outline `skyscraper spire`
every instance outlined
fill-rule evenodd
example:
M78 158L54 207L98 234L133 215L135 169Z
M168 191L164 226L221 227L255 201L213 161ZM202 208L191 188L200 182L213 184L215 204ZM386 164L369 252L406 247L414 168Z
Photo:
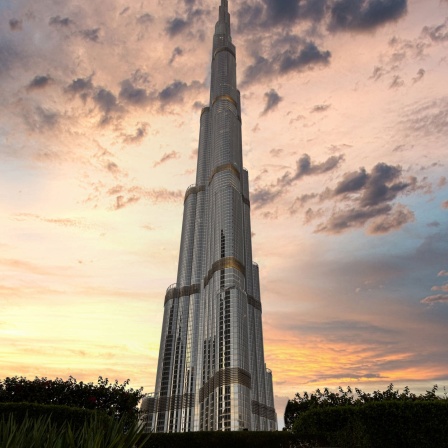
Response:
M230 15L228 12L228 0L221 0L221 4L219 8L219 19L215 27L215 34L227 35L231 42L230 23Z
M227 0L221 0L213 41L211 76L210 103L201 114L196 183L187 189L184 200L184 210L178 268L177 282L169 287L165 297L163 322L155 394L144 401L141 409L147 412L146 428L160 432L219 430L275 430L277 425L273 399L272 374L265 366L263 343L258 265L252 261L249 186L247 170L243 169L242 152L240 95L236 87L236 54L230 33L230 19Z

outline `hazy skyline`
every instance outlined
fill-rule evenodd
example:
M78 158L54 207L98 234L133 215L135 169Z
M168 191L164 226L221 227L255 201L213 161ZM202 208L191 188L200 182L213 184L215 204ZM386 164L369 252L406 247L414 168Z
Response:
M260 266L266 363L273 369L277 411L281 421L286 400L299 391L350 384L369 390L390 384L426 389L437 383L448 386L448 187L446 165L448 126L448 2L444 0L267 0L229 1L233 40L237 48L238 84L241 91L244 163L250 174L254 258ZM175 282L185 188L194 182L200 110L208 101L211 41L219 1L111 2L105 5L83 0L76 2L7 0L0 5L0 342L0 376L25 375L95 380L99 375L120 380L130 378L132 387L144 386L147 393L154 386L166 285Z

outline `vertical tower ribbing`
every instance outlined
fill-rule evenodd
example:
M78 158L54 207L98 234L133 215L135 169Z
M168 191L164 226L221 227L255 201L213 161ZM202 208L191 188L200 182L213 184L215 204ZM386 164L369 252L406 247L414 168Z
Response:
M208 430L275 430L277 426L273 401L272 376L264 363L264 356L258 267L252 260L248 172L243 169L242 156L240 95L236 87L236 54L230 32L230 19L227 0L221 0L213 41L210 98L210 105L201 112L196 184L188 188L185 197L177 283L168 288L165 299L163 323L155 395L143 401L142 410L148 411L147 426L153 430L166 432Z

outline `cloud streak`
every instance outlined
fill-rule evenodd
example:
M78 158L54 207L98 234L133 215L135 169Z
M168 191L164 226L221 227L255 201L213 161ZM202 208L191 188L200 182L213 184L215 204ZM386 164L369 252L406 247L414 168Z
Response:
M363 168L356 172L352 172L346 173L336 187L330 194L331 197L347 198L352 195L356 195L359 202L362 207L375 206L385 202L389 202L395 199L398 194L408 190L412 190L416 188L417 179L413 177L406 181L401 180L402 170L401 166L395 166L384 163L379 163L372 168L371 174Z
M74 21L72 20L68 17L61 18L58 14L57 16L54 16L49 19L49 25L52 26L63 27L67 27L70 25L74 24Z
M295 72L309 71L319 67L324 67L330 64L331 52L327 50L320 50L314 41L308 41L299 39L288 43L287 48L282 51L273 52L273 56L269 59L258 54L253 54L254 62L246 68L243 77L242 86L250 85L264 80L268 80L273 78Z
M417 179L413 177L406 180L402 180L402 167L394 166L383 163L379 163L373 167L369 174L363 167L358 171L345 173L342 179L333 190L328 189L319 196L322 201L332 199L354 205L334 210L327 222L319 224L315 231L327 233L340 233L352 228L361 228L369 221L370 225L368 229L368 234L382 234L399 229L407 223L414 221L415 217L414 213L406 207L400 204L393 205L389 204L396 199L399 194L407 194L417 189Z
M432 305L438 303L448 303L448 294L437 294L439 295L434 295L428 296L421 300L421 303L429 305Z
M271 91L265 93L264 95L265 101L265 107L261 114L261 115L265 115L270 111L275 110L280 102L281 102L283 98L273 89L269 90Z
M448 292L448 283L445 284L440 286L434 286L430 289L434 291L439 291Z
M154 189L150 189L137 186L125 187L121 185L116 185L107 191L108 196L115 197L115 203L113 209L118 210L124 208L141 200L145 200L154 204L179 202L184 196L182 190L169 190L165 188Z
M448 42L448 19L446 19L443 24L430 26L425 26L422 31L422 34L427 36L434 42L439 43Z
M236 14L237 20L237 27L240 32L250 30L259 41L269 34L280 34L276 40L266 39L263 55L254 50L252 52L253 62L245 69L242 86L247 86L293 73L299 73L329 66L331 61L331 51L321 48L321 43L314 38L343 32L358 33L370 32L387 24L402 19L407 14L407 0L261 0L252 0L241 4ZM398 78L393 84L393 88L401 86ZM307 26L314 31L305 31Z
M309 154L305 154L296 161L296 167L295 172L286 171L281 177L277 179L276 183L265 187L255 189L251 196L251 200L257 210L270 204L279 197L284 194L297 181L306 176L310 176L324 174L336 169L344 160L344 155L332 156L323 162L318 163L312 162Z
M330 16L328 28L332 31L369 31L390 22L395 21L403 17L407 11L407 0L338 0L331 3Z
M12 31L18 31L22 29L22 20L19 20L15 18L13 18L9 20L9 26Z
M28 88L29 90L33 90L42 89L46 87L51 83L52 79L50 76L46 75L36 75L30 83L29 82Z
M406 112L404 119L400 122L408 131L415 135L428 137L435 134L444 135L448 135L448 96L441 96L436 99L425 101Z
M124 101L130 104L138 106L144 106L148 103L150 99L146 89L142 88L138 88L134 86L130 80L124 80L121 84L121 89L119 93L119 98Z
M402 18L407 13L407 0L304 0L299 2L295 0L264 0L260 1L245 2L237 12L238 26L244 28L288 27L300 22L310 22L314 24L323 24L330 32L345 31L368 31L379 27Z
M160 160L156 161L153 165L154 168L171 160L177 159L180 158L180 154L179 153L175 151L171 151L170 153L166 153L162 156Z

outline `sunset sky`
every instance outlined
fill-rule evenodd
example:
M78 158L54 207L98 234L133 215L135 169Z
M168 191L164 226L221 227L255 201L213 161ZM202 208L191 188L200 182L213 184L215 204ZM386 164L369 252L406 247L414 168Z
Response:
M260 265L266 363L273 370L277 412L282 417L286 400L297 392L351 385L370 391L392 384L422 393L436 383L448 387L448 9L448 0L229 0L233 40L237 48L238 82L242 97L243 152L250 179L254 260ZM131 386L151 392L154 387L165 291L176 279L184 192L195 179L200 110L208 102L212 38L219 0L66 1L60 0L3 0L0 4L0 378L12 375L58 377L94 381L100 375L121 381L131 378Z

